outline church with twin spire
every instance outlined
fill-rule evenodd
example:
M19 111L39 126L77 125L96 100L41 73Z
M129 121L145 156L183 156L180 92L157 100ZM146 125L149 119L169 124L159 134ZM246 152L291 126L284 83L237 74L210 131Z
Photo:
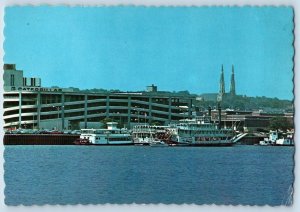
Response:
M217 101L219 102L226 98L226 97L232 99L232 97L236 97L237 96L236 91L235 80L234 65L232 65L231 75L230 82L230 88L229 92L226 93L224 75L224 68L222 64L221 71L219 85L219 92L213 93L204 93L199 96L202 99L200 100L211 101Z
M230 89L229 93L226 93L225 88L224 71L223 64L222 67L221 73L219 86L218 101L221 101L224 96L227 95L234 96L236 95L235 84L234 70L234 66L232 64L232 69L230 85Z

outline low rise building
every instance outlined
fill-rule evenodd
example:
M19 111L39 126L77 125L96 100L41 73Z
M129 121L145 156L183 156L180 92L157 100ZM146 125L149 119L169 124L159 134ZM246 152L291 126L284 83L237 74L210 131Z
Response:
M221 126L227 128L233 128L237 130L243 130L249 132L264 131L268 131L270 128L270 123L273 118L278 117L284 117L290 125L293 125L293 113L279 113L275 114L270 113L266 113L262 111L245 111L227 110L223 110L221 114ZM218 123L219 122L218 111L214 109L211 113L211 120L216 123Z

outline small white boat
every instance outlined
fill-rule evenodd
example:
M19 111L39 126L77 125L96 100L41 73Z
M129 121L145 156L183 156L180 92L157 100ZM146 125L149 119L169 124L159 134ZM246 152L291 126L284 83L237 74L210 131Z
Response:
M153 147L167 147L168 145L168 144L160 140L153 140L152 142L151 140L150 146Z
M278 139L276 140L275 145L280 146L294 146L294 143L293 134L289 134L289 135L286 136L288 137Z
M283 138L276 140L276 144L274 145L281 146L294 146L294 140L290 138Z
M277 146L294 146L294 143L293 134L289 134L286 136L284 136L284 134L279 135L278 131L270 131L269 138L265 138L264 140L259 142L259 145L264 146L270 146L268 145Z
M268 138L264 138L264 140L260 141L259 140L259 145L262 146L267 146L272 145L272 143Z

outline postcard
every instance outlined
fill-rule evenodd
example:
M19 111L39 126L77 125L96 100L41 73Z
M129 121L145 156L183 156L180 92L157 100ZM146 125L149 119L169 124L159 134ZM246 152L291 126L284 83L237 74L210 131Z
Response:
M5 10L3 83L4 155L5 204L9 206L23 205L126 204L166 204L286 206L293 206L294 177L294 96L293 91L294 45L294 7L202 7L84 6L7 6Z

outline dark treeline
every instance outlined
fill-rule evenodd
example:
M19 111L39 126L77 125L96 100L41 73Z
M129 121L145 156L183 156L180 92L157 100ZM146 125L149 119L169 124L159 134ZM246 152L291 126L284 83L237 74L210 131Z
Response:
M222 108L226 108L245 111L250 110L263 110L267 112L293 112L293 102L289 100L281 100L277 98L258 97L236 96L228 96L230 95L223 97L221 104ZM210 106L214 107L217 105L216 101L208 101L202 100L204 101L196 101L196 106L208 108L206 107Z
M99 88L87 89L82 89L71 87L69 87L76 91L78 91L90 93L110 93L127 92L133 92L137 93L146 92L144 91L122 91L118 89L109 89L111 90ZM172 91L174 92L166 91L158 91L155 93L160 94L174 94L183 96L186 95L190 95L189 91L185 90L183 91Z

